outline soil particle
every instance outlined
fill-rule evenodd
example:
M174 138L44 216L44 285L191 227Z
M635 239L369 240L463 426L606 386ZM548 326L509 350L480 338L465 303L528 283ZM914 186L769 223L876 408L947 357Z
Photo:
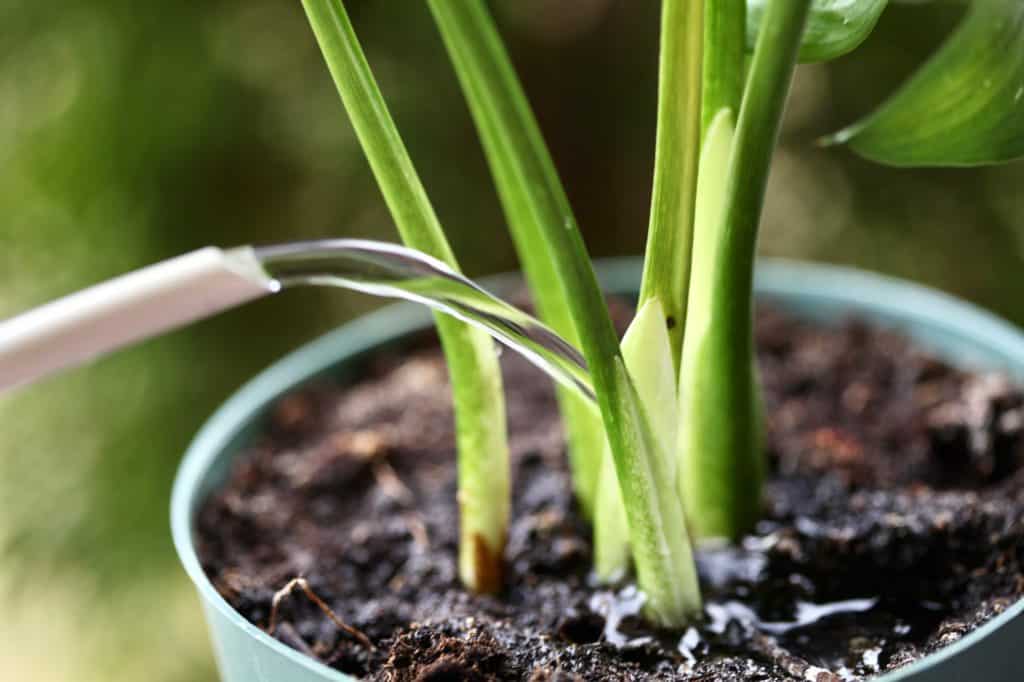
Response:
M369 359L362 379L313 385L280 400L263 433L234 465L227 484L200 509L197 534L200 558L215 587L251 622L267 628L274 594L297 576L343 621L368 637L373 649L342 631L309 598L280 599L274 637L349 674L386 681L509 680L536 682L669 679L833 682L865 678L906 664L961 638L1024 594L1024 395L1002 376L955 371L897 335L853 321L830 329L802 323L772 309L761 309L757 326L758 358L765 392L770 473L762 522L736 546L701 549L698 562L706 601L705 618L680 633L652 630L637 616L643 597L632 585L595 586L590 580L591 548L588 526L573 500L554 398L548 381L512 353L504 353L514 488L503 589L497 596L469 595L458 585L456 551L458 534L451 409L444 363L428 338Z

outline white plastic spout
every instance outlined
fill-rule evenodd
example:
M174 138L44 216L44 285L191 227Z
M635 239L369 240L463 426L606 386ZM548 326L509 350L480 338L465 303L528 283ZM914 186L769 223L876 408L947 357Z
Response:
M280 286L265 273L249 246L226 251L215 247L207 247L101 283L47 304L0 323L0 392L39 379L62 369L78 365L116 349L171 330L276 291Z

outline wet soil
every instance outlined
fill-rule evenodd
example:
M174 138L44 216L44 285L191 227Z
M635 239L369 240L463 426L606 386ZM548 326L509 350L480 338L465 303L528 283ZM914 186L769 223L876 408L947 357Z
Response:
M771 468L762 523L737 546L702 550L699 562L706 599L705 618L683 632L652 631L636 617L643 599L628 583L600 588L590 581L591 544L588 528L572 497L554 398L548 380L511 353L504 354L514 481L513 519L507 550L506 588L498 596L473 596L459 587L456 566L457 517L449 395L443 361L429 339L369 359L362 379L313 385L279 401L265 432L235 465L226 486L200 510L197 535L200 558L214 585L244 616L290 646L345 672L378 680L814 680L861 679L905 664L957 640L1013 603L1024 591L1024 395L999 375L957 372L894 334L851 322L826 330L764 308L758 313L757 342L765 395ZM280 594L272 623L274 593L299 576L337 619L364 634L371 645L343 629L301 589Z

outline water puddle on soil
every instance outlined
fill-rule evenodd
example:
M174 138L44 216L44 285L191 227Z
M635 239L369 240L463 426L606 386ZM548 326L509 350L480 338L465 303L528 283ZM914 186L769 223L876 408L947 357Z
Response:
M916 641L942 615L935 604L924 602L902 602L875 596L852 596L831 600L821 599L815 588L815 579L771 563L770 550L773 544L772 534L748 537L738 545L704 546L697 551L697 561L706 596L703 618L680 634L651 630L640 618L646 597L632 585L596 592L589 602L590 610L604 618L603 640L618 648L635 651L649 649L677 657L680 672L690 671L702 659L735 653L753 653L814 680L855 680L878 673L902 643Z
M708 629L718 634L724 634L730 623L734 621L746 628L751 628L764 633L775 635L783 635L818 623L832 616L863 613L872 610L878 603L878 598L864 598L843 600L829 603L794 602L795 614L792 620L782 621L772 621L762 620L750 606L738 601L726 601L718 603L708 603L704 609L708 619Z

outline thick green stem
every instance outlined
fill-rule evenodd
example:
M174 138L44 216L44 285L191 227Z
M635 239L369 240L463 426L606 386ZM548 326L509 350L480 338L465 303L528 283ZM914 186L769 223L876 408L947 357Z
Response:
M430 0L429 4L460 81L481 140L523 269L542 320L575 346L579 343L564 283L548 245L545 231L564 228L567 220L575 224L570 207L537 124L496 27L484 3L478 0ZM567 433L576 494L586 514L592 512L596 491L604 432L599 413L581 397L559 388L558 397Z
M465 585L477 591L496 591L501 586L502 562L509 512L508 452L501 376L493 343L487 335L440 314L435 320L449 366L456 419L460 513L460 574ZM303 0L305 10L350 118L404 242L457 267L455 259L423 187L394 124L340 0Z
M703 74L703 88L701 110L701 133L703 138L717 113L724 108L731 109L735 114L739 111L744 83L746 0L705 0Z
M697 175L700 130L702 26L703 3L686 0L665 0L662 6L654 177L648 237L638 310L650 309L652 303L661 313L660 328L645 318L642 332L634 319L626 335L635 349L633 357L625 356L633 376L633 364L642 356L652 354L655 338L640 338L638 334L656 335L667 334L673 381L680 361L691 256L692 225ZM594 543L595 574L600 580L613 581L628 569L629 547L628 525L621 491L614 484L616 474L609 447L605 447L595 506ZM646 387L638 383L641 399L647 404ZM664 454L674 460L674 445L669 445Z
M750 306L758 228L772 159L803 30L811 0L770 0L752 60L748 85L744 94L736 129L735 144L731 155L723 221L726 230L721 247L729 256L727 262L735 263L736 278L725 272L719 273L720 284L742 285L742 297ZM743 328L749 328L750 316L745 316Z
M639 305L656 298L664 309L673 355L677 363L681 352L690 271L692 231L700 140L702 44L703 40L703 2L692 0L664 0L662 7L659 70L657 125L651 211Z
M682 463L680 484L690 529L699 537L736 537L749 529L759 514L763 476L762 428L760 402L753 356L752 311L752 283L758 226L772 157L810 0L772 0L766 10L732 144L725 133L728 162L724 170L701 178L703 196L721 193L720 210L711 205L697 232L697 247L703 266L694 275L690 295L691 310L686 336L680 380L681 401L680 448ZM708 143L720 137L709 127ZM712 158L702 159L702 175Z
M648 595L648 613L655 621L667 625L680 625L699 608L700 600L683 519L682 507L664 469L666 462L629 375L587 252L559 183L556 171L547 154L505 153L509 173L531 195L530 205L543 208L532 218L544 241L529 248L547 248L566 297L592 377L627 511L631 541L640 587ZM543 149L543 143L483 4L477 0L457 2L435 2L431 7L449 29L460 29L454 52L468 94L481 110L476 115L494 129L485 135L485 144L522 144L524 138L533 151Z

